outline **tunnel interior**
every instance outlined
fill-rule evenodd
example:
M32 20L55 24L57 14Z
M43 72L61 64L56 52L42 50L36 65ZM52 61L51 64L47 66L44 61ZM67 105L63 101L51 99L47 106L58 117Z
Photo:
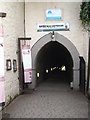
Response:
M72 57L70 53L67 49L67 48L63 46L63 45L56 41L50 41L41 48L36 57L35 68L36 66L36 77L37 75L36 79L38 80L36 80L37 86L40 82L53 78L55 80L59 79L58 80L59 82L62 81L60 82L71 83L69 82L73 81L73 62Z

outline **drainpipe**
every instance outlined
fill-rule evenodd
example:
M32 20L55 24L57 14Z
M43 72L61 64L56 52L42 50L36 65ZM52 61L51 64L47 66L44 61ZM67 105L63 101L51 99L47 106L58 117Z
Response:
M26 38L26 31L25 20L25 0L24 1L24 38ZM26 40L24 40L24 45L26 45Z
M25 20L25 0L24 1L24 37L26 37L26 31Z

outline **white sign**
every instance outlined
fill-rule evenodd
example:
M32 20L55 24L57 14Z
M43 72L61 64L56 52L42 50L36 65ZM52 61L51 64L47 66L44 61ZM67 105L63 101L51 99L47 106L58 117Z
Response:
M58 23L56 24L38 24L37 28L37 32L50 31L69 31L69 23Z
M23 45L22 48L22 56L24 68L24 82L27 83L31 83L32 81L32 67L31 54L30 45Z
M5 101L5 95L4 82L4 45L3 42L4 44L3 37L4 39L3 34L3 28L1 24L0 29L0 103L4 103Z
M62 13L60 9L51 9L53 10L50 9L48 10L46 10L46 20L61 20L62 18Z

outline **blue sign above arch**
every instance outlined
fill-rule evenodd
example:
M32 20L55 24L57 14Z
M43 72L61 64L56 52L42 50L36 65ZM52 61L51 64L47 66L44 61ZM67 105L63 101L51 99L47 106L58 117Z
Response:
M46 10L46 20L62 20L62 13L60 9L50 9Z

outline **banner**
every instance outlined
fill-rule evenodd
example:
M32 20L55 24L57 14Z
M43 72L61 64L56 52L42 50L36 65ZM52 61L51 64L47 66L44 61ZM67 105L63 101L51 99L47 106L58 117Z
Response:
M5 86L4 83L5 85L4 80L4 44L3 37L4 39L3 31L3 27L4 26L0 25L0 104L4 103L5 101L5 89L4 88ZM0 18L0 23L2 21Z
M38 24L37 28L37 32L42 32L55 31L69 31L70 30L69 25L69 23L57 23L53 24Z
M22 45L22 56L24 69L24 82L27 83L31 83L32 81L32 67L31 54L30 45Z

